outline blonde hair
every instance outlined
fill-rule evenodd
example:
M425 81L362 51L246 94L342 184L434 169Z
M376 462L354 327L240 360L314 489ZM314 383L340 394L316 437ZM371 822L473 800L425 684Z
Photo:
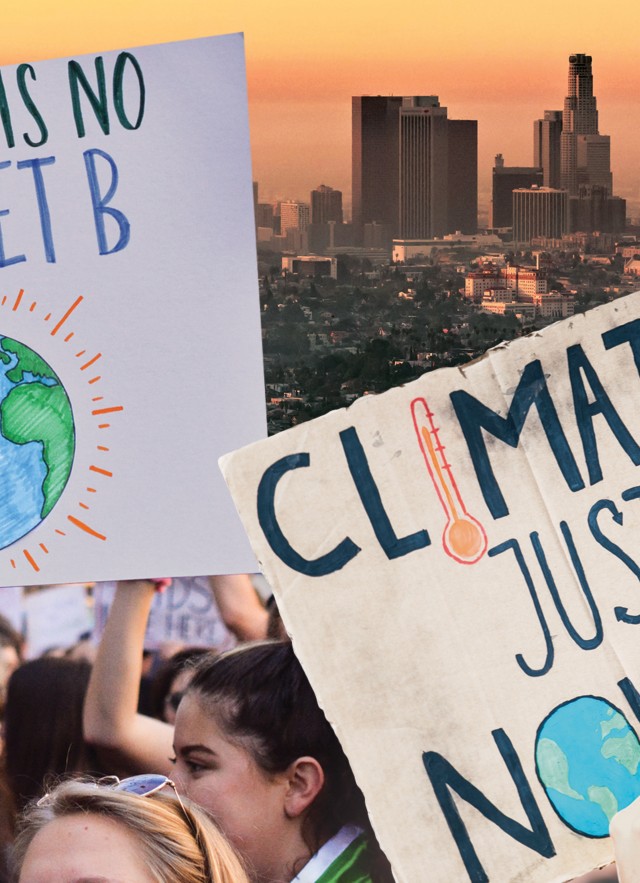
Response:
M159 883L249 883L249 879L238 856L214 823L202 810L186 799L181 802L165 790L144 797L86 781L70 780L60 784L38 803L27 808L20 822L12 854L13 873L17 880L28 849L36 834L54 819L75 814L94 814L120 824L136 838L149 871Z

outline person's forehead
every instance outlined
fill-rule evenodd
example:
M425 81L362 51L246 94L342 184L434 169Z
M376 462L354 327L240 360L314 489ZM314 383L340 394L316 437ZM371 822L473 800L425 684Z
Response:
M134 834L121 822L93 813L74 813L69 815L55 818L38 831L31 842L26 852L20 875L20 883L110 883L144 883L152 879L146 873L146 867L140 856L140 845Z
M188 690L183 696L176 713L175 732L176 739L184 742L187 735L190 741L197 735L214 739L224 738L224 734L212 710L208 708L206 703L198 694Z

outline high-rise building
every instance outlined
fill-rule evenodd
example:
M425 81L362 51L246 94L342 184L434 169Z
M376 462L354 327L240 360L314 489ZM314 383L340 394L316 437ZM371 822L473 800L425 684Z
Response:
M568 232L568 197L566 191L543 187L535 188L513 190L513 238L516 243L527 244L536 238L561 239L564 234Z
M401 239L425 239L443 235L447 232L448 212L448 158L447 109L440 107L436 96L421 96L402 99L399 120L400 147L399 152L399 221L396 236Z
M316 224L322 224L331 222L342 223L343 219L342 198L342 192L323 184L311 192L311 223Z
M529 167L511 167L505 166L502 154L496 154L492 177L492 194L490 226L494 228L508 228L513 226L513 191L517 189L528 188L535 186L542 186L543 174L541 168Z
M448 232L476 233L478 220L478 125L476 120L448 120Z
M362 96L352 98L352 217L356 234L361 236L365 224L375 222L385 224L395 232L398 219L398 186L399 112L402 101L401 97Z
M269 203L258 203L256 206L256 227L270 228L273 229L274 223L274 211L273 206Z
M624 232L626 221L626 201L618 197L611 196L606 188L598 185L580 185L578 196L570 197L569 202L569 232L593 232L617 234Z
M281 233L283 236L290 230L305 231L309 223L310 213L308 204L296 201L284 201L280 203Z
M554 188L560 188L561 182L561 165L560 160L561 154L562 110L545 110L543 119L534 121L534 153L533 166L542 169L543 175L543 186Z
M592 57L583 53L569 56L568 93L564 103L561 140L561 186L568 191L570 196L577 196L580 185L592 185L604 186L611 193L612 182L611 178L609 137L600 135L598 129L598 113L593 88Z
M612 174L610 168L610 136L596 134L577 135L576 141L577 175L578 190L581 186L596 186L604 188L610 195L612 191Z
M389 97L353 97L353 223L362 238L365 225L377 224L379 229L388 229L392 237L422 239L457 231L473 234L477 229L477 122L470 120L448 120L446 108L440 106L437 96Z

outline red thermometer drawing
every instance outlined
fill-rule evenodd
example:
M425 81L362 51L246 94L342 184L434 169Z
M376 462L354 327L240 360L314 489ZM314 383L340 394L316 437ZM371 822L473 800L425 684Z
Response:
M443 547L447 554L459 563L468 564L475 564L486 552L488 543L485 529L477 519L468 513L457 486L451 466L445 455L445 447L440 441L439 428L434 425L434 414L423 397L412 400L411 407L414 424L428 471L446 515L447 521L442 537Z

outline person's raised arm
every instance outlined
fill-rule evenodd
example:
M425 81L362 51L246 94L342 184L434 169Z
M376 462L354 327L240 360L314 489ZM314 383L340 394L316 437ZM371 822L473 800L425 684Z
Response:
M259 640L266 638L268 614L247 574L233 574L229 575L209 576L212 591L224 622L240 641Z
M137 712L145 630L155 590L154 582L140 581L119 582L92 672L84 708L83 721L85 740L97 748L102 765L119 774L129 774L137 772L155 772L170 775L173 767L169 759L173 753L173 726Z

